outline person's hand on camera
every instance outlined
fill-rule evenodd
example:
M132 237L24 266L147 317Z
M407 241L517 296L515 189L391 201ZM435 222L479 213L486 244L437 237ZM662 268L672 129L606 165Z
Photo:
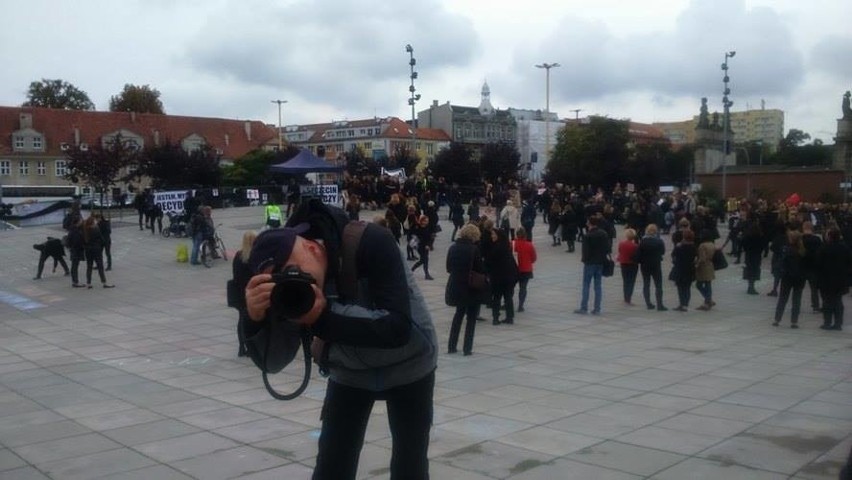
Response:
M327 306L327 301L322 290L317 285L313 284L312 286L315 296L314 306L304 315L297 320L298 323L302 325L309 326L313 325L321 315Z
M271 280L273 276L265 273L253 276L249 281L245 290L246 304L247 309L250 319L258 322L264 319L267 311L271 304L271 293L275 285Z

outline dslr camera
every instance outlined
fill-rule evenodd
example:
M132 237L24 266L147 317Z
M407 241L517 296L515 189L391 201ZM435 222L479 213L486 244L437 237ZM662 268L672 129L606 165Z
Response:
M272 281L275 285L271 294L271 305L275 314L289 320L295 320L309 312L315 303L316 297L313 287L317 280L311 275L303 271L297 265L291 265L284 268L281 272L272 274Z

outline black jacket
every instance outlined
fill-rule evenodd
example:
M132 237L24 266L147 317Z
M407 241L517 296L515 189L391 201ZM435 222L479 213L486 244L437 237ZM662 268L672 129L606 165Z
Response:
M585 235L582 247L582 263L592 265L603 265L611 251L611 244L610 239L606 231L600 228L593 228Z
M826 242L818 252L816 260L816 267L817 282L820 290L828 294L841 295L849 292L849 276L852 269L852 254L847 246L842 242Z
M446 269L449 275L445 293L445 301L448 306L463 306L472 305L480 302L482 293L470 289L468 281L470 271L485 273L484 263L478 246L465 239L459 239L449 247L446 259Z
M641 239L637 253L637 260L643 270L649 270L655 268L660 268L666 249L664 241L660 238L655 236L646 236Z
M508 286L514 285L518 280L518 268L511 249L509 242L504 233L499 232L497 241L493 243L485 259L485 266L492 285L497 289Z
M693 243L680 243L672 252L674 282L683 284L690 283L695 280L695 260L697 253L697 246Z

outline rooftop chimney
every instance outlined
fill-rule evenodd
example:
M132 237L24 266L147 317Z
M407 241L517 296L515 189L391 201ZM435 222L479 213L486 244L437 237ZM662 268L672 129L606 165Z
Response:
M30 113L21 113L19 118L20 122L20 129L24 130L22 129L32 128L32 114Z
M160 142L159 134L159 130L155 129L153 131L154 146L159 146Z
M229 134L226 133L224 136L225 145L228 146L229 146Z
M131 123L136 123L136 113L135 111L131 111L130 114L131 119Z
M80 131L79 127L75 126L74 129L74 142L75 146L79 146L80 144Z
M433 108L438 106L438 100L436 99L434 99L432 103Z
M245 121L244 124L245 131L247 136L247 138L250 142L252 140L251 133L251 122L249 121Z

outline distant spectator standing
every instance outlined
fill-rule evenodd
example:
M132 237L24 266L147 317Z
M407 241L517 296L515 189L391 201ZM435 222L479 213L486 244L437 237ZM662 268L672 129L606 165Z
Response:
M844 311L842 298L849 290L849 273L852 268L852 254L842 239L840 232L837 228L830 228L826 235L826 241L819 251L816 260L815 269L820 290L823 295L823 323L820 328L826 330L842 330Z
M580 308L573 312L577 314L587 314L590 294L590 287L594 282L594 301L592 314L597 315L601 314L602 292L602 281L603 265L611 251L611 244L608 234L598 226L600 221L599 216L590 216L587 221L587 232L582 243L582 261L584 265L582 275L582 294Z
M662 261L665 254L665 244L658 234L658 228L656 224L650 224L646 226L645 233L639 244L637 255L637 259L639 263L643 279L643 296L648 310L656 308L659 312L668 310L663 304L662 273ZM652 279L654 283L656 304L652 303L650 299L650 286Z
M279 228L281 225L281 208L274 201L270 201L265 208L265 225L270 228Z
M632 299L639 266L636 260L639 246L636 240L637 235L635 230L631 228L627 228L624 232L624 240L618 244L618 254L617 261L620 266L623 284L623 299L625 304L632 305Z
M513 243L513 250L517 259L518 271L519 298L517 312L524 312L524 307L527 296L528 283L533 277L533 265L537 259L537 254L534 244L528 240L526 229L522 227L516 233L516 239Z

